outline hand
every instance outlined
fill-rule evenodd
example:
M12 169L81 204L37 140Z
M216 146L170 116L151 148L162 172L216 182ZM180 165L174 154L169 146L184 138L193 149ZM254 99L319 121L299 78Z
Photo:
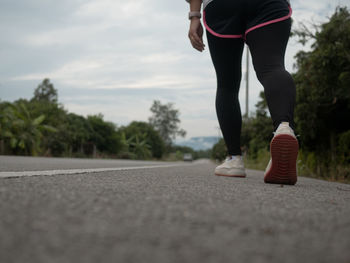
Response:
M193 17L191 20L191 22L189 31L188 36L190 40L193 47L194 48L201 52L204 50L205 46L203 42L203 28L202 26L199 18Z

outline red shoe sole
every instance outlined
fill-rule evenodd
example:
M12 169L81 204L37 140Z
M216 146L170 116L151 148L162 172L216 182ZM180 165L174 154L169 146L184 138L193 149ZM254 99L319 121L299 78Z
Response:
M220 176L233 177L237 177L244 178L247 176L245 175L229 175L217 174L215 173L216 176Z
M269 170L265 175L264 180L265 183L294 185L297 181L296 163L298 152L299 147L297 139L292 136L286 134L282 134L274 137L271 142L270 146L270 150L272 162L271 166Z

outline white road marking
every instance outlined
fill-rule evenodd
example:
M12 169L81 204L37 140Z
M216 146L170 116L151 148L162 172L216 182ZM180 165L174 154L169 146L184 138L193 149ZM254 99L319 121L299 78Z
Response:
M162 165L142 166L129 167L109 168L104 168L82 169L77 169L55 170L33 171L26 171L4 172L0 172L0 178L13 178L17 177L34 176L49 176L58 175L73 174L94 173L112 171L134 170L141 169L167 168L170 167L187 166L192 164L186 164L181 164Z

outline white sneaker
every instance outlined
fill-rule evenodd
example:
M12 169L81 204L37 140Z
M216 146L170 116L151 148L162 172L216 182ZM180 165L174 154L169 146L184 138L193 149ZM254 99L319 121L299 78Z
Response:
M265 171L264 179L265 183L288 184L294 185L297 180L297 173L296 162L298 153L299 145L293 130L290 127L288 122L282 122L277 129L272 140L270 144L270 150L271 158Z
M245 169L243 160L241 156L229 156L231 157L227 157L225 161L220 165L216 167L215 171L215 175L220 176L239 177L246 177Z

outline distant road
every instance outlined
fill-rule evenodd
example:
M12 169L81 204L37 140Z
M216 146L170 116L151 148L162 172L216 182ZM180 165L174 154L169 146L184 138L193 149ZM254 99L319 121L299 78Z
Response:
M145 161L125 160L98 159L68 158L46 158L40 157L0 156L0 171L40 171L44 170L75 169L83 169L104 168L129 167L133 166L133 167L149 165L155 165L174 164L174 162Z
M194 262L266 262L270 263L293 262L350 262L350 185L328 182L300 177L296 186L264 185L262 172L250 170L246 179L218 177L213 175L214 164L206 160L190 163L179 162L173 163L136 161L14 157L2 156L0 160L0 174L18 173L19 177L0 178L0 262L53 263L82 262L86 263L119 262L148 262L153 263ZM69 173L50 174L49 171L65 171Z

